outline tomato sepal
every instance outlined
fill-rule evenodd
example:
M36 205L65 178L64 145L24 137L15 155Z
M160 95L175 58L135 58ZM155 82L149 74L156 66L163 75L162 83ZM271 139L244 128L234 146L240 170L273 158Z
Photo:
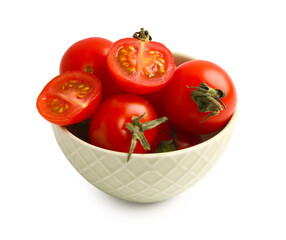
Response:
M142 41L146 42L147 41L151 41L152 39L152 38L148 31L146 30L143 29L145 28L141 28L139 32L135 32L133 35L133 38L135 38Z
M168 140L162 140L158 145L155 152L156 153L168 152L178 150L176 146L175 147L175 142L173 136L167 131L163 131L166 132L170 137L170 139Z
M137 144L138 139L143 148L148 152L151 148L146 138L145 137L143 132L145 131L156 127L162 123L167 121L168 119L167 117L163 117L147 122L142 123L141 124L140 119L142 119L145 114L144 112L140 117L132 116L132 123L128 122L127 124L126 122L125 128L129 130L132 135L132 137L129 151L127 159L127 163L129 161L134 150Z
M218 89L214 89L210 87L204 82L203 82L197 87L193 87L187 86L187 88L195 88L196 90L191 91L191 97L192 99L196 104L200 112L210 112L200 123L204 122L209 118L215 115L218 115L223 108L226 110L226 107L221 98L224 98L226 96L226 92L222 90Z

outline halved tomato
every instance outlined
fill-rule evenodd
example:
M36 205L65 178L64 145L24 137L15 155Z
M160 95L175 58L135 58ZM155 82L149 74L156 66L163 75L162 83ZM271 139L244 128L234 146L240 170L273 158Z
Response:
M121 93L122 91L114 82L111 77L108 71L107 66L107 56L108 50L113 43L113 42L107 39L99 37L90 37L85 39L80 40L71 45L66 51L63 56L60 63L60 74L69 71L83 71L91 73L97 77L98 77L101 82L102 88L102 100L104 100L111 96Z
M135 94L144 94L157 91L163 88L170 80L173 75L175 69L175 65L173 56L169 49L161 43L152 41L149 33L142 28L140 32L136 32L133 36L133 38L126 38L116 41L110 48L107 57L107 63L110 74L114 80L121 88L127 92Z
M52 123L64 126L80 122L90 117L96 109L100 102L102 93L101 84L98 78L89 73L80 71L70 71L59 75L54 78L46 85L38 96L36 105L39 112L45 119Z

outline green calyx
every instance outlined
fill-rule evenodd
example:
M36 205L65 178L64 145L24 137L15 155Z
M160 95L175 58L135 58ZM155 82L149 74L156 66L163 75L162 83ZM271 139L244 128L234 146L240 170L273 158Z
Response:
M144 117L145 113L138 117L134 116L132 118L132 123L126 123L125 127L131 132L132 136L131 143L128 155L127 162L129 161L132 154L137 144L138 139L140 143L144 149L148 151L150 150L150 146L146 138L145 137L143 132L145 131L156 127L162 123L168 120L168 118L164 117L147 122L141 123L140 120Z
M136 32L132 35L134 36L132 37L137 39L145 42L153 40L152 39L152 38L147 30L144 30L144 28L141 28L141 31L137 32Z
M92 66L86 66L84 70L85 71L89 73L93 74L94 70Z
M175 146L174 145L172 137L170 140L165 140L161 141L157 147L156 152L157 153L168 152L177 150Z
M170 139L168 140L164 140L159 143L156 149L156 153L168 152L178 150L178 145L177 136L175 128L171 125L172 131L172 133L169 132L164 130L163 131L167 133L170 137Z
M226 94L225 92L219 89L214 89L210 87L204 82L203 82L197 87L191 87L187 86L187 88L195 88L196 90L191 91L191 98L193 99L197 106L200 112L210 112L206 117L201 123L205 122L207 119L215 115L218 115L223 108L226 110L226 107L222 101L221 98L225 98Z

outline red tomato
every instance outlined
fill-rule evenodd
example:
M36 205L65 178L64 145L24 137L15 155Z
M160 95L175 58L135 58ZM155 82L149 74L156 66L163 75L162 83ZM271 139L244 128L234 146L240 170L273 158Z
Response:
M164 93L164 89L158 91L144 95L143 96L147 101L151 103L151 104L154 108L158 116L158 117L162 117L166 115L165 111L164 110L164 103L163 99Z
M193 146L202 142L202 137L201 139L200 135L192 134L186 132L181 130L182 129L172 127L169 122L163 122L158 128L158 132L157 136L152 145L151 150L152 153L159 152L165 152L183 149L186 148Z
M161 43L150 41L150 36L148 32L141 28L141 32L135 33L133 38L126 38L119 40L112 45L108 53L107 62L109 71L114 80L121 88L127 92L135 94L145 94L160 90L168 83L174 73L175 67L173 56L171 52Z
M184 63L177 68L172 79L165 89L164 92L164 102L165 110L170 121L174 125L188 132L196 134L205 134L213 132L223 127L228 121L232 115L235 109L237 100L237 95L235 87L230 77L225 70L212 62L200 60L195 60Z
M70 125L85 120L91 116L99 104L101 99L101 84L98 78L91 74L79 71L71 71L59 75L50 81L44 88L37 98L37 108L40 114L47 120L55 124L62 125Z
M110 97L102 103L95 112L91 119L89 130L89 140L91 144L107 149L122 152L129 152L132 138L131 132L126 128L126 124L132 122L132 117L138 117L145 113L145 114L140 121L142 124L156 119L157 115L150 103L140 96L128 94L121 94ZM144 135L148 143L151 145L156 137L158 129L156 127L151 129L144 131ZM133 151L136 153L144 153L149 151L145 149L138 143Z
M109 74L106 61L107 57L108 50L113 43L109 40L98 37L91 37L79 41L70 46L64 54L61 60L60 65L60 73L68 71L85 71L93 74L99 78L101 82L102 86L102 98L103 100L113 95L121 92L121 90L114 82Z
M188 133L179 129L180 128L176 128L177 139L178 143L178 150L190 147L198 144L202 142L202 139L200 135Z

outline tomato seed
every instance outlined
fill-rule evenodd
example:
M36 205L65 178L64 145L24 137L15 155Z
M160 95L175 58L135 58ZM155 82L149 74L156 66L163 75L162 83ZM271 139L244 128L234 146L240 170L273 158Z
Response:
M134 73L135 72L135 68L134 67L131 67L126 69L129 73Z
M58 99L52 99L49 103L50 106L52 111L57 112L55 113L59 113L61 114L65 112L69 109L69 105L67 103L63 102Z
M119 50L117 56L117 60L120 66L129 74L133 74L136 70L136 59L134 59L134 52L138 51L134 47L130 45L125 45L127 46L124 46L120 49Z
M165 70L161 68L158 68L158 72L161 74L164 74L165 72Z
M159 67L162 68L164 67L164 64L160 62L156 62Z
M152 50L147 50L147 51L149 55L149 60L147 57L147 59L143 61L143 65L141 67L141 71L147 78L151 78L162 75L166 73L165 66L165 61L163 58L163 54L156 50L150 49ZM119 64L128 74L132 74L136 72L137 66L136 67L137 61L138 60L134 57L134 53L138 51L137 50L136 48L130 45L127 45L120 48L117 53L117 60Z
M134 47L130 45L128 48L130 51L134 52L135 50L135 48Z
M121 64L121 66L126 67L130 66L129 65L129 63L125 62Z
M126 51L128 50L122 49L120 50L120 54L125 55L129 52Z
M125 57L120 57L119 61L120 60L122 62L128 61L127 60L127 58Z

